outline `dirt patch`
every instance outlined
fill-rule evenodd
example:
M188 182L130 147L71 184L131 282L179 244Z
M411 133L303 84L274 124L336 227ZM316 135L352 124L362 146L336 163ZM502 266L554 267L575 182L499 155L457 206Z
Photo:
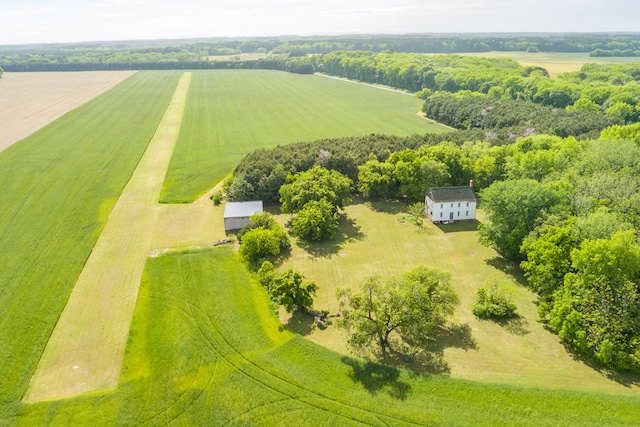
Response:
M32 73L4 73L0 81L0 146L0 151L29 135L70 111L85 103L114 86L133 74L136 71L97 71L95 72L54 72Z

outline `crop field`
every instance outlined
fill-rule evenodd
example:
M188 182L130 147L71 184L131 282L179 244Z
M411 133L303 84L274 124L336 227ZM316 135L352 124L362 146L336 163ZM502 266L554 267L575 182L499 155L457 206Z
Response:
M23 396L43 350L77 279L102 230L107 218L153 135L176 86L180 73L145 73L136 74L117 86L0 153L0 246L0 344L0 402L19 401Z
M394 426L435 424L458 425L555 425L567 422L576 425L633 424L637 419L638 398L500 386L427 375L415 376L407 372L362 361L331 352L281 328L275 316L268 311L266 293L251 279L230 246L205 250L167 254L147 261L141 285L118 389L101 395L79 397L52 403L45 402L17 407L18 425L81 425L89 422L95 425L323 425L355 425Z
M181 78L175 93L164 115L139 164L120 196L74 287L68 302L48 342L26 398L31 401L70 396L89 391L113 388L117 386L121 363L145 259L152 249L151 245L159 212L156 206L164 174L171 156L181 121L191 74L186 72ZM101 295L100 302L96 301L95 295Z
M416 114L422 104L421 100L402 94L312 75L300 75L264 70L220 70L216 71L194 71L182 128L163 188L161 203L191 202L228 174L242 157L255 148L324 138L382 133L401 135L431 132L444 132L446 128L423 119Z
M76 72L72 73L54 72L32 73L5 73L0 80L0 144L0 151L19 140L31 134L42 127L107 90L134 73L133 71L117 71L115 72Z
M640 399L636 376L610 378L572 357L542 325L535 323L534 296L517 284L514 297L524 320L511 326L477 321L469 312L475 289L488 276L513 274L512 266L500 261L492 250L477 245L473 226L420 227L402 221L404 206L398 203L351 204L338 238L320 246L295 246L283 267L297 267L321 286L315 307L335 310L334 289L339 286L357 286L368 274L392 274L406 270L405 266L423 262L450 271L462 301L454 320L458 326L433 340L434 366L413 371L383 366L348 356L334 327L314 332L303 318L282 325L269 308L268 299L231 246L211 247L223 235L222 206L213 206L206 196L244 153L261 146L314 138L317 132L346 132L378 126L388 133L408 134L432 125L417 116L411 104L421 101L405 95L321 77L250 71L141 72L0 153L0 349L0 425L365 425L630 425L637 422ZM166 168L164 191L191 200L204 193L191 204L158 204ZM101 370L110 378L106 382L88 369ZM58 372L47 378L49 367L62 366Z
M588 53L577 53L543 52L534 53L522 52L495 52L464 53L463 55L481 57L508 58L514 59L524 66L540 66L546 69L552 78L557 77L561 73L577 71L586 63L609 63L616 64L621 63L640 62L640 58L628 57L590 57Z

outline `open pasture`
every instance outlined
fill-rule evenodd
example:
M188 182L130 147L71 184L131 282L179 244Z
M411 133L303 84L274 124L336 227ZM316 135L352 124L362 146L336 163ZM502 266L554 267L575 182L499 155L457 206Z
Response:
M439 363L419 369L466 379L528 386L640 394L640 377L620 374L617 380L572 356L561 343L558 337L537 321L536 295L527 289L517 267L498 256L494 250L478 244L475 222L461 222L454 224L437 226L427 221L420 227L403 220L407 216L405 204L397 202L359 202L346 207L347 220L342 219L340 235L327 243L298 243L293 245L291 256L283 262L281 269L292 268L303 273L320 286L314 307L319 310L326 309L333 313L339 309L335 294L337 288L349 287L358 289L368 276L377 275L384 277L403 273L417 265L422 264L449 272L452 276L451 282L461 299L453 323L469 327L446 335L443 345L436 346L434 357ZM504 324L478 319L470 311L478 287L487 286L487 280L494 277L514 281L513 297L521 318ZM297 315L291 320L283 314L283 321L290 329L304 334L312 341L340 352L347 352L345 332L332 326L324 330L312 327L312 318ZM279 215L282 224L289 220L290 215Z
M194 71L183 123L174 154L167 173L160 202L168 203L192 201L227 175L244 155L256 148L324 138L382 133L401 135L446 131L445 127L430 122L416 115L422 104L422 100L402 94L312 75L300 75L266 70L217 70L213 71Z
M44 348L74 286L114 206L152 137L175 89L180 72L141 72L0 153L0 282L0 402L14 402L22 399ZM100 301L103 295L95 295L96 301Z
M610 63L614 64L636 62L640 62L640 58L628 57L590 57L588 53L576 52L577 53L559 52L545 52L531 53L519 51L515 52L503 52L494 51L490 52L464 53L460 55L480 57L505 58L510 58L515 60L524 66L539 66L545 68L553 79L560 74L567 72L578 71L585 63Z
M211 425L347 425L399 426L420 425L524 425L539 426L565 424L579 425L632 424L637 420L638 397L618 396L501 386L427 375L421 376L339 355L283 330L268 309L266 294L250 277L229 246L200 251L173 253L148 259L143 276L118 389L101 395L79 397L52 403L44 402L15 408L20 425Z
M134 71L98 71L94 72L54 72L32 73L4 73L0 81L0 151L37 130L109 89L134 73Z

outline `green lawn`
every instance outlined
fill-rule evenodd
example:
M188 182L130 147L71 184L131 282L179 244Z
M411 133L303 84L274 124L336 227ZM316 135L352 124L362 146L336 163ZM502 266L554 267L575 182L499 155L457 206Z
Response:
M142 72L134 75L112 89L0 153L0 283L0 410L0 420L5 414L2 404L22 399L42 352L75 283L117 199L139 161L161 118L174 91L181 72Z
M56 402L13 406L18 425L253 425L419 425L527 425L536 426L566 424L578 425L631 424L637 421L638 398L532 389L478 383L428 375L416 376L404 371L368 363L339 355L283 330L267 308L267 295L251 278L229 246L201 251L168 254L148 260L139 293L119 388L101 395L87 396Z
M402 135L431 132L442 132L447 130L416 115L422 104L422 100L400 93L313 75L304 75L262 70L217 70L213 71L194 71L182 128L164 185L160 201L167 203L192 201L222 179L244 155L256 148L317 139L378 133Z
M439 363L435 366L417 367L424 370L460 378L541 387L640 394L640 376L621 376L616 381L569 354L557 337L537 321L536 296L525 287L517 266L500 258L493 249L481 246L478 242L475 222L461 222L449 225L436 226L427 221L420 228L402 219L407 215L405 205L398 202L357 202L345 208L348 220L342 220L341 233L337 238L325 243L308 244L298 241L281 267L299 270L320 286L315 303L316 308L336 312L338 308L334 290L340 287L359 287L369 275L387 276L399 274L421 264L451 272L452 283L460 296L461 303L456 312L454 324L469 326L467 330L475 345L469 345L464 329L454 328L443 336L443 345L436 346L434 354ZM519 321L504 325L475 318L471 311L477 288L484 285L492 276L514 281L513 296L519 312L523 317ZM322 330L310 328L312 322L302 316L295 316L288 328L306 334L310 340L346 354L344 331L332 327ZM280 215L280 221L285 224L291 215Z

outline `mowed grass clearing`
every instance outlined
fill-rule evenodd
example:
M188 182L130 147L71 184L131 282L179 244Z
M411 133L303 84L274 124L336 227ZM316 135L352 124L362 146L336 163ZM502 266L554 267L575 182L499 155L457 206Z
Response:
M424 101L407 95L314 75L302 75L266 70L210 70L194 72L182 128L163 188L161 203L190 202L204 193L229 173L242 157L256 148L326 138L380 133L406 135L447 131L445 127L430 122L416 115Z
M478 244L475 222L461 222L451 225L436 226L427 221L421 228L402 219L407 216L405 204L397 202L358 202L345 208L348 220L342 220L340 236L326 243L312 244L297 242L280 269L292 268L301 272L320 286L314 305L315 309L328 309L334 314L338 308L335 292L340 287L359 288L366 278L373 275L387 276L400 274L420 264L444 270L452 275L451 281L462 300L453 321L458 325L468 325L469 329L454 329L434 342L433 360L430 366L414 366L415 369L467 379L529 386L640 394L640 377L621 374L615 379L569 354L557 337L537 321L536 296L526 288L516 265L505 261L493 250ZM487 280L494 277L514 281L513 294L521 319L506 325L478 319L470 311L478 287L487 285ZM324 330L312 328L312 318L297 315L292 319L282 316L288 328L305 334L310 340L348 355L345 332L332 326ZM291 215L279 215L280 222L286 223ZM469 346L469 336L476 342Z
M634 424L637 420L638 397L500 386L427 375L417 376L404 371L341 356L282 329L274 315L269 312L266 293L252 279L230 246L205 250L167 254L148 260L142 280L118 390L100 395L79 397L52 403L45 402L13 408L16 425L173 425L177 426L294 425L310 424L315 426L356 425L388 426L431 425L582 425L589 426Z
M494 51L490 52L464 53L460 55L480 57L503 58L510 58L515 60L524 66L539 66L545 68L553 79L560 74L567 72L579 71L582 66L587 63L610 64L618 64L640 62L640 58L630 57L590 57L588 53L580 52L545 52L531 53L519 51L513 52L503 52Z
M141 160L115 205L83 269L41 358L38 368L31 382L26 401L34 401L66 397L97 390L112 389L117 386L127 337L145 260L151 249L159 214L156 204L165 174L179 130L191 74L186 72L181 78L171 101Z
M72 289L113 207L150 141L175 89L180 72L141 72L0 153L0 265L0 401L0 420L4 414L4 403L13 404L22 399L47 341L66 303ZM98 302L102 295L94 295Z

